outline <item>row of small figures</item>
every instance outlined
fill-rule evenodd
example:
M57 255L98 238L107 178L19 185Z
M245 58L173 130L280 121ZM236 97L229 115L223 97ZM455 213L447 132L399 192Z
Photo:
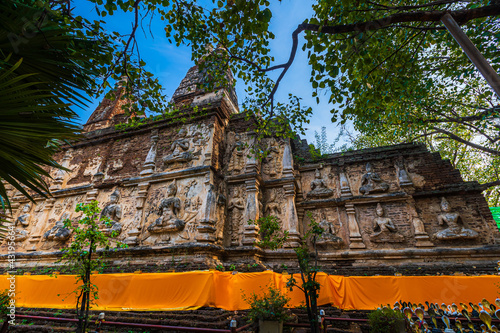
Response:
M451 322L449 317L454 317L454 324L460 333L467 332L476 332L487 333L500 331L492 322L493 318L500 320L500 297L495 300L496 306L484 299L476 305L469 301L469 306L464 303L460 303L462 310L460 311L458 306L454 303L450 305L443 303L440 306L436 303L425 302L427 310L422 303L416 304L401 302L396 302L393 309L402 312L408 319L415 332L444 332L437 326L437 318L441 318L446 327L445 332L455 332L451 326ZM472 318L478 318L484 323L480 325L480 331L475 329ZM435 327L431 329L423 317L429 317ZM466 326L471 330L467 330L461 320L463 318L467 319ZM415 315L419 320L413 321Z

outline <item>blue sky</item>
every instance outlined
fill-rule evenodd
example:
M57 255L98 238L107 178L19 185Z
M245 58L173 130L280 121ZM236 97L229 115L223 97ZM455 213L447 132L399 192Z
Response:
M140 48L141 56L147 63L147 69L158 77L167 94L170 98L192 64L190 49L185 46L177 47L169 43L165 37L162 21L158 17L151 22L152 37L146 24L144 28L146 36L141 30L137 36ZM333 107L327 103L327 97L322 98L319 105L311 96L313 90L309 81L311 68L308 64L306 54L300 48L294 62L280 85L277 98L285 101L289 92L303 98L304 105L311 106L314 111L311 121L307 126L306 138L311 144L314 140L314 131L320 132L321 126L326 126L329 141L333 141L339 131L337 125L331 123L331 116L329 110ZM304 19L313 15L311 6L313 2L308 0L284 0L280 2L273 1L272 10L271 31L275 34L276 38L270 45L277 64L284 62L288 59L291 45L291 33ZM105 18L107 30L126 33L130 31L132 19L132 15L117 12L113 16ZM92 5L88 1L78 0L75 3L75 13L90 18L97 18ZM86 109L78 112L84 123L97 106L101 99L97 99ZM236 88L240 103L245 99L244 87L241 83L237 83ZM303 43L299 42L299 47Z

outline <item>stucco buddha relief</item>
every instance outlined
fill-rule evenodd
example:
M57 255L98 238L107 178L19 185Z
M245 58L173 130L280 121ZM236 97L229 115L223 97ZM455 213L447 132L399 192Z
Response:
M177 138L172 142L171 149L172 153L164 157L163 156L163 161L166 166L178 162L190 162L193 158L193 150L190 150L191 146L190 140L187 136L187 129L181 128L178 133Z
M392 219L384 216L384 210L381 204L378 202L376 209L376 215L378 216L373 219L372 226L373 231L370 237L370 241L377 243L396 243L403 242L405 239L403 235L399 232L396 226L393 222Z
M15 239L13 239L17 242L21 242L27 239L29 234L27 228L30 224L31 218L30 210L31 212L31 205L32 204L28 203L23 206L20 214L15 221Z
M120 193L117 188L109 197L109 201L104 208L101 213L101 218L106 217L111 221L109 225L102 223L101 229L106 236L111 237L115 237L119 236L122 230L122 225L120 221L122 217L122 209L118 202L120 199Z
M465 226L459 214L459 213L451 211L451 207L448 201L443 197L441 200L440 206L442 213L438 215L437 219L440 226L445 226L446 228L440 231L435 234L435 238L439 240L453 240L462 239L464 240L477 238L479 235L477 231L465 227Z
M71 234L71 231L67 228L65 227L64 222L66 220L70 218L70 213L66 212L61 216L61 217L55 224L55 225L44 234L43 238L48 241L61 242L61 243L66 241L70 238Z
M175 179L167 186L158 187L154 192L152 200L149 206L149 211L145 219L146 231L144 238L144 244L152 245L173 242L179 243L193 240L196 229L196 223L195 218L198 213L201 202L190 189L198 182L191 180L191 183L181 187Z
M174 140L170 146L171 153L162 158L165 169L170 169L175 168L192 166L195 161L199 161L201 156L203 156L203 149L209 147L209 139L210 141L209 129L204 126L191 126L187 128L180 128Z
M367 194L374 193L387 192L389 188L389 184L383 181L379 175L375 172L373 170L371 163L366 163L366 173L362 177L361 181L361 185L359 189L360 194L365 195L369 195Z
M344 242L342 238L338 234L338 228L337 230L333 221L332 222L332 217L327 214L323 209L318 215L317 220L319 220L319 227L324 230L318 238L316 242L318 248L323 249L327 249L332 248L336 249L340 248L344 246Z
M184 228L186 222L178 217L181 207L181 203L180 199L176 196L177 192L177 187L175 179L167 188L167 198L163 199L160 204L158 208L159 212L159 217L151 224L146 229L151 233L160 233L180 231Z
M317 168L315 171L315 178L312 180L310 185L311 189L312 190L307 193L307 198L310 199L318 199L331 197L333 194L333 190L328 187L325 181L322 177L321 173Z

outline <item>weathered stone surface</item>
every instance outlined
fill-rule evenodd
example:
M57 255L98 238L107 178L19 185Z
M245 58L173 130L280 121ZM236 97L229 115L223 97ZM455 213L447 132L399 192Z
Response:
M204 80L195 67L190 70L173 97L174 102L188 113L194 105L205 112L180 119L164 119L122 132L113 126L127 117L120 108L122 100L104 100L85 125L86 137L57 153L55 159L71 171L50 170L53 179L50 183L53 196L47 199L36 197L36 204L31 204L11 187L6 187L13 200L17 250L20 266L53 265L60 256L60 250L71 241L71 235L61 228L61 221L68 218L75 222L81 217L74 209L78 203L97 200L112 224L103 228L109 233L116 231L114 240L128 243L130 249L113 252L111 263L133 262L135 269L173 261L177 264L196 263L203 267L232 263L244 264L257 262L264 267L275 268L285 263L292 271L296 264L293 248L299 246L313 216L325 232L318 242L320 263L326 270L346 273L348 266L360 274L397 271L399 267L425 267L425 271L439 271L434 266L441 265L462 270L466 263L489 268L500 254L500 234L476 182L463 182L459 172L437 154L430 154L423 145L407 144L333 154L319 160L312 159L306 142L298 139L291 141L269 136L257 142L253 121L238 113L236 97L232 89L220 89L213 93L206 93L196 85ZM277 251L267 251L254 246L260 235L259 226L247 221L274 214L290 236L285 248ZM270 152L263 160L256 159L251 152L256 143ZM0 246L0 260L7 260L6 242ZM448 203L443 209L443 198Z

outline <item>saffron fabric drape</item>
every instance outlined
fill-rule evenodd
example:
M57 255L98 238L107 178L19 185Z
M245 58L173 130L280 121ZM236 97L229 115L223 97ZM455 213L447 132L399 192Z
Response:
M178 310L195 309L201 307L214 307L230 310L241 310L249 308L242 295L249 296L253 293L262 293L270 285L280 289L291 297L291 307L300 306L305 301L302 292L296 288L291 292L286 286L289 276L268 271L256 273L238 273L211 271L194 271L181 273L105 274L94 275L93 282L99 287L99 297L93 309L100 310L131 311ZM500 276L390 276L352 277L336 276L319 273L317 279L321 286L318 302L322 306L328 304L343 309L372 310L383 304L391 305L400 300L415 303L434 302L447 304L465 302L476 303L486 297L491 303L498 297ZM75 276L69 275L48 276L44 275L21 275L15 277L16 306L35 308L75 308L75 296L73 292L77 286ZM11 284L6 275L0 275L0 290L9 289ZM296 274L295 278L300 282L300 277Z

